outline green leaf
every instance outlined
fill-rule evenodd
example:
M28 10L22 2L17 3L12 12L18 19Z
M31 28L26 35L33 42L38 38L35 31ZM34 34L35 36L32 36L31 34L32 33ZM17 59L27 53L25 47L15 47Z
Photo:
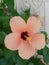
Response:
M43 50L43 57L46 63L49 63L49 48L45 47Z
M13 9L14 10L10 10L12 16L20 16L17 11Z
M39 60L41 59L33 58L32 61L34 65L45 65Z
M0 0L0 9L4 9L5 8L5 4L4 4L3 0Z
M0 59L0 65L7 65L7 62L5 58L1 58L3 59Z
M28 65L35 65L33 63L29 63Z
M10 22L10 18L12 17L6 16L5 16L2 21L3 28L2 29L4 32L8 34L11 33ZM3 20L4 20L4 21L3 22Z
M4 57L0 59L0 65L15 65L13 62L12 58L8 60L7 61Z
M45 36L45 40L46 40L48 35L47 32L43 31L40 32L43 33Z
M32 57L28 60L28 64L31 63L34 65L44 65L40 60L40 59L33 57Z
M38 54L41 55L43 55L43 49L39 50L38 49Z
M26 65L26 61L22 59L19 57L17 57L17 65Z
M3 0L5 4L9 7L9 8L11 11L14 6L14 0L9 0L11 1L7 0Z
M3 0L6 5L8 6L9 10L10 11L12 15L19 15L14 9L14 0L9 0L11 1L7 0Z
M0 32L1 30L8 34L9 33L11 32L10 25L10 19L11 17L6 15L4 11L3 10L2 8L0 11Z
M3 44L4 43L4 39L6 35L2 30L0 33L0 44Z
M0 29L1 31L3 27L1 19L2 21L4 16L5 17L6 14L3 9L0 9Z
M12 57L13 51L11 51L4 47L3 49L4 55L4 56L7 60L11 58Z
M0 50L0 58L4 57L3 56L3 52L1 48Z
M30 9L26 10L23 14L19 15L27 22L28 19L30 15Z
M17 55L17 51L15 51L12 56L12 58L14 62L15 63L16 63L18 54Z
M3 9L0 9L0 16L5 16L6 14Z
M27 61L28 60L22 60L24 59L20 58L17 52L17 50L13 55L12 57L14 62L18 65L26 65Z
M14 63L12 58L11 58L7 61L7 65L15 65L15 63Z
M10 16L6 16L2 18L4 19L0 20L2 21L3 27L8 27L10 25L10 21L11 17Z
M9 33L11 32L10 23L10 21L11 17L9 16L1 16L0 19L0 28L1 26L0 30L1 30L8 34Z
M26 14L30 15L30 9L28 9L24 11L26 12L24 13L28 13Z
M3 25L1 21L0 22L0 31L1 31L3 27L2 28Z

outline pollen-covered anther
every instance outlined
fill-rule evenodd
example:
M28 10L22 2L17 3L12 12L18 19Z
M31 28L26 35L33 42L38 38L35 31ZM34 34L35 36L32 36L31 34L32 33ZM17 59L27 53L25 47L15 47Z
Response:
M32 37L29 37L25 36L28 41L31 42L32 42Z

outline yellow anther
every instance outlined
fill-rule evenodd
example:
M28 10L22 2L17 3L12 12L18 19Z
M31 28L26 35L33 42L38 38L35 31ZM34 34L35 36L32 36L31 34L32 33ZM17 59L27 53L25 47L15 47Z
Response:
M25 36L28 41L32 42L32 38L30 37Z

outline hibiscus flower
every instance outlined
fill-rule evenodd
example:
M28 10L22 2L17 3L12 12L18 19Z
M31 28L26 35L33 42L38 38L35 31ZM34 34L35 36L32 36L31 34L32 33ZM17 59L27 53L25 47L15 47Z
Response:
M5 41L5 45L8 49L13 50L18 50L19 56L24 59L28 59L34 55L37 49L38 50L39 50L45 47L45 36L43 34L39 33L39 30L41 26L41 22L39 17L32 16L28 18L30 19L27 20L27 23L25 23L25 22L20 16L17 16L13 17L10 21L10 25L12 32L13 33L8 34L5 38L4 43Z

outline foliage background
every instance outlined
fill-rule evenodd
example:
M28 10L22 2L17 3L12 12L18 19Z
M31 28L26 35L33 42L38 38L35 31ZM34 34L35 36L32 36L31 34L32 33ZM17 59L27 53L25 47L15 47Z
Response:
M45 48L39 51L37 51L37 55L35 57L31 57L31 58L27 60L23 60L23 59L19 57L18 52L19 51L11 51L6 48L4 44L4 42L5 36L11 32L10 25L9 24L11 17L16 16L20 16L26 21L30 15L30 10L29 9L24 12L24 14L21 14L21 15L17 13L14 9L14 0L1 0L0 5L0 65L45 65L46 62L46 65L49 65L48 62L49 64L49 48L45 47ZM45 40L46 40L48 35L47 34L46 32L42 31L41 34L42 32L45 36ZM40 56L40 57L37 56L41 55ZM42 61L40 60L42 59ZM42 58L41 57L42 55ZM44 61L44 62L43 63L43 61Z

